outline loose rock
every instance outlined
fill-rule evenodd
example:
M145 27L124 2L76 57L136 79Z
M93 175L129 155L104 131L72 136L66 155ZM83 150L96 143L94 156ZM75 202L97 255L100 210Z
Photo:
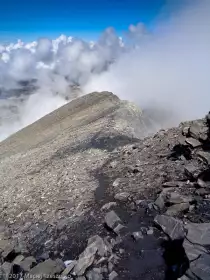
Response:
M48 279L53 277L53 275L58 274L60 274L62 271L63 267L60 266L57 262L50 259L49 259L45 261L41 263L40 263L30 270L26 277L23 279L30 279L36 277L40 279Z
M113 279L117 280L115 279L119 276L118 275L115 271L112 271L109 275L109 280L115 280Z
M103 206L101 209L102 210L109 210L111 208L116 206L118 204L115 202L110 202L108 203L107 203L104 205Z
M176 204L169 207L165 213L167 215L172 216L176 216L182 213L187 211L188 209L189 211L190 204L188 203L178 203L180 204Z
M185 250L187 256L189 260L189 261L193 261L197 259L201 255L205 253L207 253L207 251L204 247L197 244L194 244L190 242L185 238L184 242L183 243L183 247Z
M13 264L8 262L4 262L2 266L0 268L0 276L1 276L3 280L7 280L12 278L13 272Z
M23 255L20 255L16 256L17 257L13 260L13 264L20 265L20 264L24 259L25 257Z
M129 193L125 192L117 194L116 194L114 198L117 200L121 201L122 202L126 202L128 199L130 195Z
M62 272L61 277L68 276L75 266L76 265L76 261L72 261L65 269L65 270Z
M199 151L195 154L197 154L197 156L207 164L210 165L210 152L208 151Z
M153 235L154 233L154 232L153 228L151 228L147 231L147 235Z
M15 247L14 245L10 243L7 247L6 245L6 247L2 253L2 257L3 257L5 261L12 261L14 257L15 253Z
M167 234L172 240L179 239L184 239L185 235L183 224L180 220L164 215L157 215L154 220L156 224L157 224L162 228L163 232Z
M120 178L117 178L113 183L113 187L115 187L119 186L120 182Z
M202 256L195 261L194 260L192 267L191 265L191 270L199 279L204 280L209 280L210 278L210 255L206 254L203 254Z
M100 274L100 273L93 270L89 271L86 275L86 278L89 280L102 280L103 278L102 274Z
M140 231L136 232L134 232L133 231L132 236L137 242L137 240L142 239L144 238L142 232Z
M121 219L118 216L114 211L110 211L110 212L106 214L105 218L105 222L108 227L113 230L114 230L115 227L120 223L121 223Z
M104 241L100 236L96 235L94 236L90 238L89 238L88 242L88 246L91 246L97 248L97 254L101 257L107 256L110 251L111 251L110 246L110 244L106 244L108 243Z
M185 166L185 170L184 168L186 174L191 178L193 179L197 179L199 175L200 175L202 171L199 167L192 164L187 164L189 165Z
M187 136L188 136L189 132L189 126L184 126L186 127L183 127L182 131L182 135Z
M123 236L121 235L126 235L127 231L127 228L124 226L120 224L118 224L114 229L113 231L118 235Z
M197 148L203 145L202 144L200 141L199 141L193 138L189 138L191 137L187 138L186 137L185 142L188 144L193 148Z
M21 260L20 266L25 272L29 272L32 267L37 263L35 258L31 256L28 256L30 257L26 257L22 262Z
M198 140L201 140L206 141L208 138L208 130L209 130L207 126L204 122L203 120L196 120L198 121L193 121L193 122L189 129L189 134L194 138Z
M185 227L187 230L187 238L190 242L194 244L198 244L203 246L207 246L210 245L210 223L199 223L201 224L195 223L190 223L185 226Z
M163 194L162 192L155 201L154 203L161 211L165 206L165 193Z
M193 202L193 200L194 200L192 196L188 195L189 196L182 195L178 193L174 192L169 193L171 194L167 194L167 202L171 203L172 204L188 203Z

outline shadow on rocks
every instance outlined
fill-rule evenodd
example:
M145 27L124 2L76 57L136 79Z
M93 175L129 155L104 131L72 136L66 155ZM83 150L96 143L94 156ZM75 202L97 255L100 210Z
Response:
M167 268L165 276L165 280L176 280L185 274L185 273L189 267L189 261L183 247L183 240L176 240L170 241L172 240L168 241L164 241L162 245L164 249L164 252L163 257L165 261Z

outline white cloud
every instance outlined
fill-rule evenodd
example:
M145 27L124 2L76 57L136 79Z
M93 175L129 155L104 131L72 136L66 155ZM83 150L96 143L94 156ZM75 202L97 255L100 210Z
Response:
M65 103L67 99L72 99L75 95L69 85L80 85L82 94L97 90L109 90L123 98L137 102L141 108L157 112L158 116L162 116L162 126L177 124L182 120L201 117L209 110L210 97L209 93L210 87L209 73L210 69L210 33L209 29L210 23L209 15L210 11L210 4L208 0L198 1L194 1L177 13L171 15L167 21L157 22L155 32L149 33L142 23L129 26L126 36L118 37L113 28L108 28L96 42L88 42L63 35L54 40L43 38L33 42L25 44L20 39L16 44L12 43L6 46L0 45L0 140L41 117ZM38 89L32 91L32 86L26 84L24 89L18 90L20 81L35 79Z
M166 24L160 24L157 29L156 33L148 37L140 42L139 48L123 55L111 68L108 72L92 77L86 87L86 93L95 90L102 90L106 89L114 92L122 98L130 99L136 102L143 108L155 107L163 110L167 109L171 114L168 119L167 125L176 125L183 120L202 117L210 108L210 79L208 78L210 71L210 20L209 16L210 12L210 1L200 1L200 3L183 10L178 14L174 15ZM140 25L135 27L130 25L130 30L132 35L139 29ZM142 27L137 33L137 41L142 33Z

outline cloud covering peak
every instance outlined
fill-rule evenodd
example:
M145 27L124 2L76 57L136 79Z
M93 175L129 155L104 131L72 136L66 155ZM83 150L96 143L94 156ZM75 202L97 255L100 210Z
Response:
M123 38L119 37L113 28L107 28L96 42L87 42L83 40L62 35L54 40L43 38L30 43L25 43L21 41L5 46L0 44L0 140L23 127L31 123L75 97L96 90L100 91L109 90L116 94L121 98L137 102L141 108L151 112L163 112L160 126L176 125L183 120L200 117L209 110L210 96L210 81L209 77L210 67L210 33L209 29L210 23L210 4L209 0L203 0L187 6L177 13L172 15L166 22L156 22L156 28L152 33L148 31L144 24L131 25Z

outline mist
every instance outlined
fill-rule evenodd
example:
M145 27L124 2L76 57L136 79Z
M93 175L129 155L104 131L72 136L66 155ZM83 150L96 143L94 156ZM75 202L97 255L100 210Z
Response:
M208 0L201 1L186 1L186 5L170 14L169 18L158 17L151 32L141 23L135 25L131 24L123 37L119 37L113 28L107 28L96 42L87 42L81 39L69 37L63 35L53 41L46 38L41 38L34 42L26 44L20 41L15 44L0 47L0 142L8 136L68 102L75 97L94 91L111 91L122 99L133 101L137 103L139 107L159 122L159 127L167 127L177 125L182 121L203 117L210 109L210 81L209 77L210 69L210 4ZM20 85L20 82L32 81L28 83Z
M163 125L167 126L178 125L180 121L203 117L210 109L210 81L209 77L210 69L210 1L200 1L186 7L172 16L167 22L159 22L155 31L151 37L142 43L138 48L127 53L119 59L116 63L112 65L109 71L91 78L89 82L86 86L86 93L95 90L99 91L106 89L115 93L121 98L125 99L129 99L135 102L143 109L163 111L164 118L166 117L165 112L169 116L163 121Z

